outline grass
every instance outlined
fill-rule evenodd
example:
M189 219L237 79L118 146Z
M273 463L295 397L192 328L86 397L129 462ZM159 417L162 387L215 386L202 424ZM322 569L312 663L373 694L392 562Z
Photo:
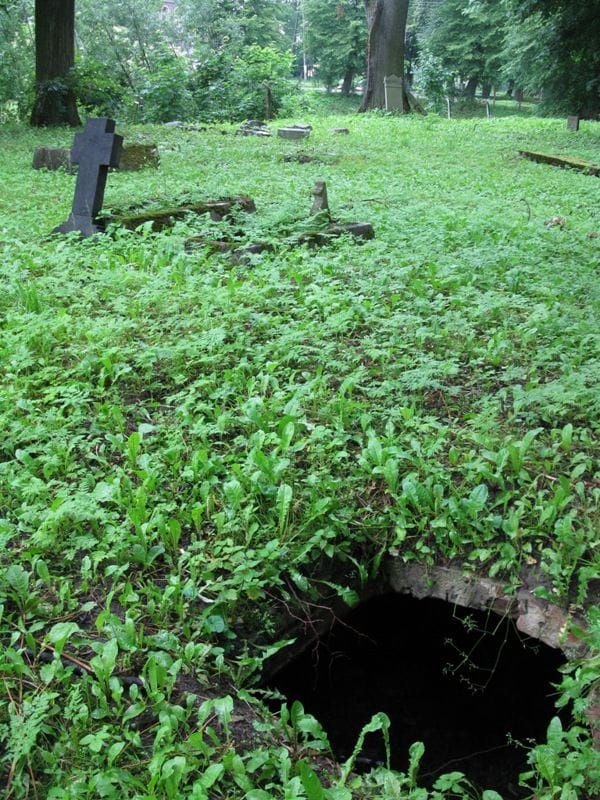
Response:
M104 208L245 193L255 198L259 213L222 224L193 218L159 234L119 231L83 242L46 235L69 214L74 177L30 170L33 146L69 144L70 131L34 131L9 124L0 129L0 283L0 423L0 524L3 704L0 726L8 798L275 798L428 797L412 774L351 780L348 767L328 789L326 765L312 757L324 744L318 724L299 709L273 720L248 692L279 631L273 613L302 591L318 598L335 574L336 591L348 597L390 552L406 560L462 563L466 569L501 578L516 589L526 568L538 573L540 593L587 615L592 633L600 627L593 582L599 573L600 251L597 178L523 161L519 148L597 158L600 128L589 123L573 135L562 120L517 117L489 120L330 115L306 115L315 128L308 142L293 143L160 128L124 128L125 137L158 143L161 169L110 175ZM552 731L545 749L532 750L533 785L540 800L591 796L599 768L584 725L570 732ZM280 238L306 225L312 183L324 178L336 218L373 222L377 238L360 246L345 238L320 251L277 249ZM237 267L221 257L183 250L186 235L232 235L243 241L273 240L276 250ZM597 660L572 666L563 688L580 719L590 687L598 683ZM262 739L242 747L234 731L242 697L262 719ZM467 796L471 790L455 777L428 796ZM281 161L299 148L318 159L307 165ZM352 129L348 137L330 135L336 125Z

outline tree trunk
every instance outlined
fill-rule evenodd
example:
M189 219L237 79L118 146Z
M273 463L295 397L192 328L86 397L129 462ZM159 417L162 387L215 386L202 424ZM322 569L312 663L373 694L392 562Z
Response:
M482 97L483 99L487 99L491 96L492 88L491 84L489 83L484 83L482 86Z
M474 98L475 96L477 86L478 82L478 79L474 77L469 78L465 87L464 94L467 97Z
M365 0L368 35L367 64L367 80L361 111L377 108L385 108L384 76L394 75L404 79L404 44L409 0ZM407 112L411 109L405 96L402 110Z
M353 69L347 69L344 76L341 88L341 94L346 97L350 95L352 91L353 86L354 74L355 74Z
M70 73L74 64L74 0L36 0L35 5L36 79L36 95L31 116L31 125L40 126L68 124L74 127L82 124L77 111L74 92L70 86Z

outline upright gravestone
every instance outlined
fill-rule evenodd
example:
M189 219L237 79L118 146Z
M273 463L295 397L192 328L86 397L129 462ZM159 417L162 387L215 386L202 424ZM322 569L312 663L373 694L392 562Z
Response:
M579 116L575 115L569 115L567 120L567 124L568 130L575 131L579 131L580 124L580 120Z
M403 79L394 75L384 76L385 105L387 111L404 111L403 94Z
M121 154L123 137L114 133L115 121L105 118L87 119L84 131L75 135L74 144L71 150L71 162L79 165L71 213L65 223L54 229L53 233L68 233L77 230L83 238L102 231L102 229L96 222L96 218L102 207L108 171L109 167L118 167Z
M313 203L310 214L314 215L324 211L330 216L330 211L328 202L327 187L325 181L316 181L312 191L313 199Z

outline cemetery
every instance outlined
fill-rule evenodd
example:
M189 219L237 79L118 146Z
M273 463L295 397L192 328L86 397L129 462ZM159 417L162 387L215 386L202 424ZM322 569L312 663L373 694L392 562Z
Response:
M97 62L71 99L65 87L61 110L37 89L26 118L5 116L11 85L0 88L0 796L18 800L593 800L600 796L600 272L600 125L587 100L550 107L553 88L546 76L543 94L506 79L507 65L475 93L435 36L487 22L497 33L500 6L451 0L428 3L278 3L278 25L268 26L266 6L164 3L154 17L135 0L130 9L138 34L116 6L106 59L125 85L122 105L94 101L113 86ZM390 27L400 6L419 46L372 84L379 24ZM365 30L350 93L328 47L350 48L360 21ZM84 6L76 10L101 42L105 9ZM205 25L213 39L195 51L183 47ZM278 39L294 32L296 67ZM520 35L551 36L526 17ZM61 124L35 122L48 113L66 115ZM91 48L80 20L76 46ZM511 27L502 29L517 65ZM152 38L160 27L171 56Z

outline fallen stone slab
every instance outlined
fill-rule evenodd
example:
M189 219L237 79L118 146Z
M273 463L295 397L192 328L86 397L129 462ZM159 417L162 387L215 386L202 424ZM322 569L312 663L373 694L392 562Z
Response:
M266 137L272 137L272 131L263 121L251 119L244 122L236 131L236 135Z
M37 147L34 151L32 165L34 170L45 169L52 171L63 169L69 172L73 172L73 166L71 162L71 152L69 147Z
M198 215L209 214L214 221L220 221L226 218L235 208L248 213L253 213L257 210L253 199L247 196L241 196L223 198L218 200L199 203L192 203L160 209L143 210L132 212L115 213L105 218L105 222L115 224L130 230L134 230L147 223L151 223L151 230L158 231L170 227L178 220L184 218L190 214Z
M248 263L250 255L266 252L273 252L275 248L272 242L258 242L242 245L238 242L208 239L202 236L194 236L188 238L185 242L184 247L187 252L204 249L209 251L209 254L229 254L230 261L235 264Z
M351 222L353 223L334 223L325 228L308 231L281 240L279 245L284 249L289 249L306 245L310 248L315 248L325 246L335 239L345 235L351 235L358 239L369 240L375 237L373 226L369 223ZM272 242L256 242L241 246L240 242L208 239L202 236L193 236L186 240L184 247L189 252L200 249L206 249L212 254L228 254L233 263L244 263L249 255L266 252L273 252L278 245Z
M563 168L572 169L582 172L588 175L600 176L600 164L582 159L570 157L566 157L532 151L526 151L522 150L518 152L522 157L537 162L551 165Z
M291 127L278 128L277 133L278 137L288 140L299 140L307 138L310 135L311 129L300 127Z
M288 240L291 245L306 245L310 247L318 247L327 245L332 240L348 234L358 239L371 240L375 237L374 229L371 223L361 222L351 222L349 223L334 223L322 229L310 230L297 235Z
M349 135L351 131L347 128L341 127L337 128L332 128L330 132L331 134L336 135Z
M269 129L248 129L244 130L240 130L236 131L236 135L252 136L261 138L268 138L272 136L272 131Z

